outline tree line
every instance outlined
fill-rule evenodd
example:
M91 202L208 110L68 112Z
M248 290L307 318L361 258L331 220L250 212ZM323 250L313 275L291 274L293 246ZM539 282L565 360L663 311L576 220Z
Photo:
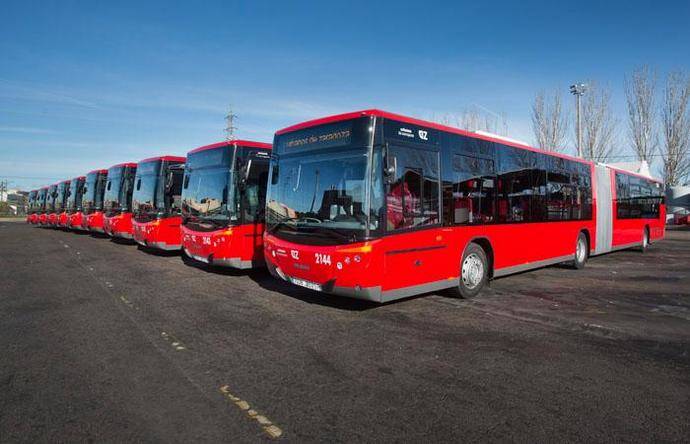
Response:
M624 78L624 85L627 109L626 128L626 141L638 161L646 161L651 167L657 158L662 161L657 167L668 186L683 184L690 172L690 75L679 71L669 73L660 85L656 71L642 65ZM619 120L611 107L611 94L608 88L595 82L589 82L587 90L582 97L581 118L583 156L588 159L601 162L613 161L627 157L620 155ZM570 125L572 112L568 107L564 106L562 94L559 90L549 92L543 91L536 94L531 111L532 127L537 146L548 151L565 151L570 135L576 140L574 125Z

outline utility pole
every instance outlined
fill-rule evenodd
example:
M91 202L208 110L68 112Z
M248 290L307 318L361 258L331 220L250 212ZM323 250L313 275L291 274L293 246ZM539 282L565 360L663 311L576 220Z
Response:
M576 96L576 121L577 143L577 153L578 157L582 158L582 138L581 115L581 96L585 93L587 88L587 84L583 83L578 83L570 86L570 93Z
M8 182L6 179L2 181L0 181L0 202L4 202L7 200L6 196L8 189Z
M228 113L225 117L226 123L225 131L226 135L226 141L236 140L235 131L238 129L235 125L235 120L237 117L237 115L233 113L232 107L229 107Z

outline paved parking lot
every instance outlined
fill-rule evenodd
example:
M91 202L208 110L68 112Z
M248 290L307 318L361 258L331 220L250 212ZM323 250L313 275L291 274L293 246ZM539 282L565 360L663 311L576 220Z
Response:
M212 270L185 262L177 255L151 254L106 239L0 221L0 441L216 441L249 442L274 439L303 442L460 440L569 441L688 441L690 427L690 231L672 231L646 254L624 251L593 259L583 271L552 267L495 280L481 298L467 302L436 293L381 306L314 293L273 280L265 271L243 272Z

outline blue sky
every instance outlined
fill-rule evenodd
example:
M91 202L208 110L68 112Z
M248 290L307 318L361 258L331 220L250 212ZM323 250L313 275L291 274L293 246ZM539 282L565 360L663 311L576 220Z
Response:
M531 142L530 107L537 90L559 88L565 92L571 82L590 78L610 86L620 121L621 147L626 149L623 76L642 63L650 64L663 75L670 69L690 70L690 3L685 1L571 2L414 2L394 1L292 2L205 2L4 1L0 21L0 178L9 177L15 186L35 187L123 161L136 161L155 154L183 154L195 147L223 139L224 114L231 103L238 117L239 137L270 142L274 130L311 118L373 106L426 119L479 106L506 115L509 136Z

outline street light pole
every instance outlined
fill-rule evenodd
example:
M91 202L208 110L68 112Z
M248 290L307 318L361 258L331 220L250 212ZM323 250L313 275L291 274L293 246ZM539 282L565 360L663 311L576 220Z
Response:
M570 85L570 90L571 94L575 95L576 99L576 121L577 143L577 153L578 157L582 158L582 139L581 116L581 97L585 92L587 88L587 84L582 83Z

